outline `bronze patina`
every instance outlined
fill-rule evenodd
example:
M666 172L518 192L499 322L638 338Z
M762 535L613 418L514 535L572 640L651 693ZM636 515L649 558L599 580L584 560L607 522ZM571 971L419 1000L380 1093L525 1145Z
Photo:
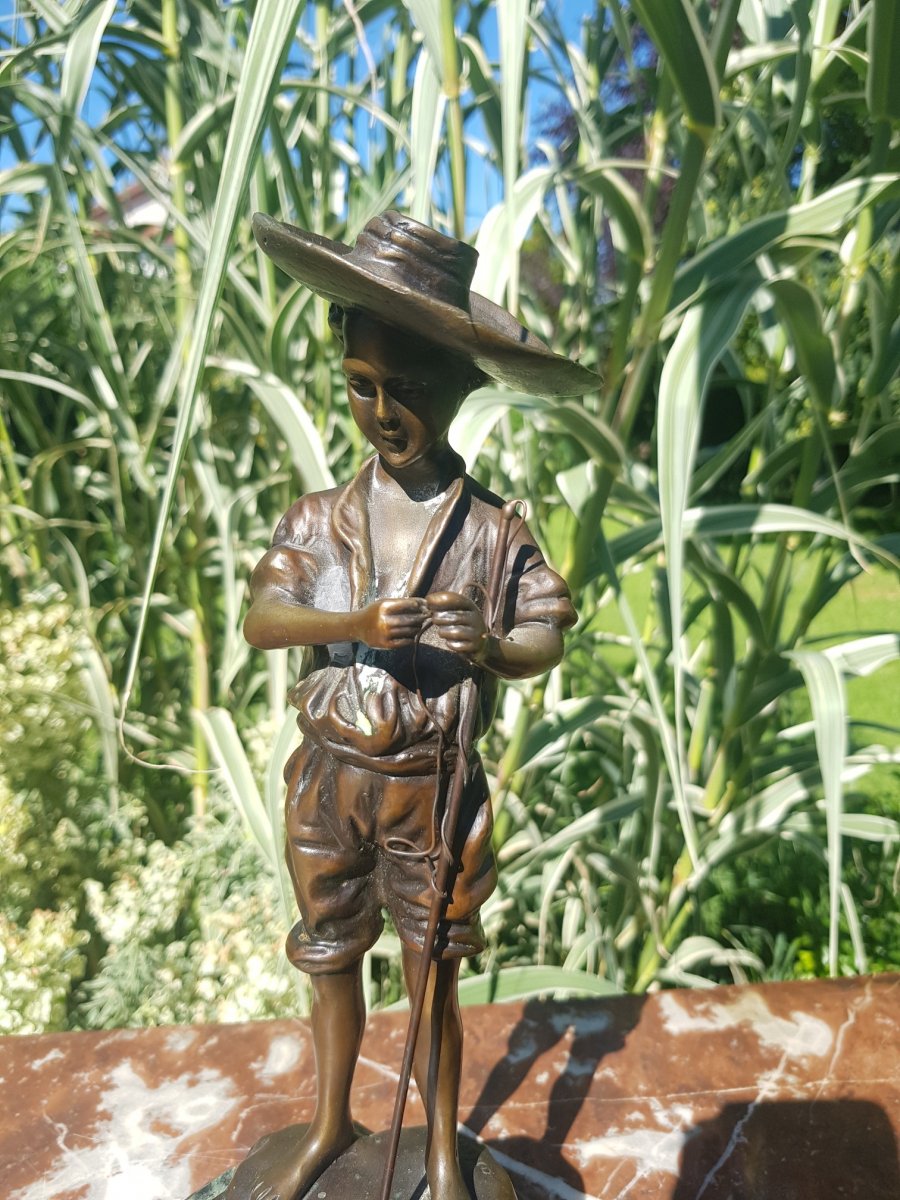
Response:
M476 744L491 720L500 680L540 675L561 660L564 631L576 620L566 584L546 563L516 504L506 504L471 478L447 439L450 424L471 391L492 379L546 397L581 394L598 384L592 372L552 352L504 310L470 290L477 254L473 248L393 211L368 222L352 248L257 214L252 225L261 248L288 274L330 301L329 324L341 344L351 413L376 452L348 484L300 498L281 519L269 549L253 573L245 636L260 649L311 646L311 667L291 693L304 741L286 765L286 852L301 917L287 938L287 957L311 977L318 1094L313 1122L265 1138L238 1169L226 1195L232 1200L297 1200L305 1196L420 1197L423 1173L433 1200L515 1197L509 1179L486 1152L459 1143L456 1127L463 1044L457 990L460 961L483 948L479 909L496 884L489 795ZM360 961L381 932L386 909L399 935L411 1005L410 1031L391 1132L362 1142L351 1118L351 1085L365 1024ZM399 1133L411 1068L424 1101L428 1128L422 1138Z

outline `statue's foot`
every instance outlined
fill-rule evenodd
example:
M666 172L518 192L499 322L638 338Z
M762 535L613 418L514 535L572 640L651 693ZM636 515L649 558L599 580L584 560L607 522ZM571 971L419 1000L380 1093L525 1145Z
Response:
M290 1146L278 1135L263 1139L237 1170L226 1193L225 1200L300 1200L318 1177L358 1139L352 1126L342 1127L336 1131L320 1130L313 1124L298 1143Z

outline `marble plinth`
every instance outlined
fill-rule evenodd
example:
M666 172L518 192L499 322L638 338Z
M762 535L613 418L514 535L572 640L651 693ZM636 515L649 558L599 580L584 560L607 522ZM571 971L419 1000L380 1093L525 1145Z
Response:
M900 1195L900 975L864 979L725 988L598 1001L536 1002L465 1009L466 1055L460 1114L464 1127L483 1141L510 1175L520 1200L896 1200ZM3 1200L182 1200L234 1165L263 1134L312 1117L315 1087L311 1040L304 1022L284 1021L233 1026L155 1029L0 1039L0 1195ZM375 1015L369 1023L356 1079L354 1117L369 1129L388 1124L406 1025L403 1013ZM409 1124L422 1123L416 1088L411 1089Z

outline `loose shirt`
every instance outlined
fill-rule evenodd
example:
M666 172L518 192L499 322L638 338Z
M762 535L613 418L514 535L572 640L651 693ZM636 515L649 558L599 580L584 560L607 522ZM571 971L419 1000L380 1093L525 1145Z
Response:
M352 612L391 595L423 597L434 591L458 591L483 609L503 502L461 470L446 491L429 503L432 511L413 562L388 570L376 570L374 545L384 557L385 531L390 529L393 508L385 497L387 478L376 455L345 485L302 497L289 509L277 527L271 546L256 568L251 579L251 596L273 595L292 603L331 612ZM314 647L309 668L290 694L302 731L343 762L388 775L421 775L452 764L460 715L460 684L475 671L481 673L475 729L476 738L487 729L494 711L499 681L444 646L436 628L427 628L414 646L380 651L355 642ZM564 580L547 565L526 525L515 521L507 555L502 602L494 634L505 637L514 627L533 622L564 630L577 619Z

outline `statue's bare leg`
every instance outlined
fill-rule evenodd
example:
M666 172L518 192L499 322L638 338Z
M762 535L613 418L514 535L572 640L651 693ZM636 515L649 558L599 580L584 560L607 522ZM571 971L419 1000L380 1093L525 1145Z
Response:
M281 1154L267 1162L263 1147L256 1160L260 1174L250 1193L250 1200L299 1200L311 1185L356 1139L350 1112L350 1090L364 1030L365 1014L360 967L358 963L344 972L312 977L313 1001L311 1020L316 1061L318 1090L316 1111L312 1122L293 1155ZM240 1167L226 1197L247 1195L239 1178Z
M463 1034L457 996L459 962L451 960L432 964L414 1062L415 1079L425 1103L428 1127L426 1159L426 1174L432 1200L471 1200L470 1193L464 1182L459 1164L457 1127ZM408 993L413 994L421 956L404 945L403 963Z

